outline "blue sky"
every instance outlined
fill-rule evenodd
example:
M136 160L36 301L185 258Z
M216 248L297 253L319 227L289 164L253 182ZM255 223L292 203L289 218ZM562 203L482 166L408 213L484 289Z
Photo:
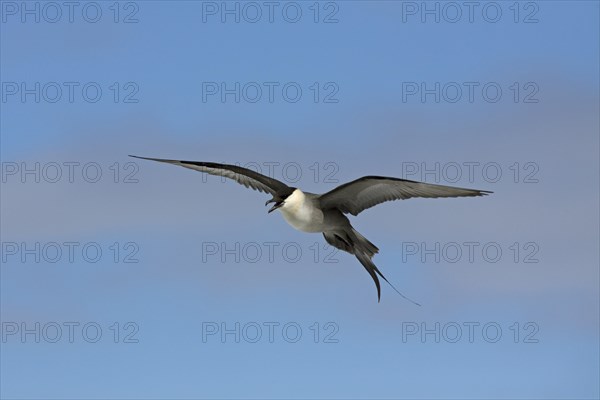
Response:
M599 398L599 345L599 3L591 1L477 2L472 15L459 1L460 19L446 3L427 2L426 8L439 10L439 22L417 2L275 2L272 23L264 3L157 1L76 3L70 23L68 9L32 3L2 1L0 35L2 220L0 397L16 398ZM373 260L396 287L424 306L415 308L384 283L381 304L370 279L353 257L326 249L322 237L293 231L277 213L266 214L266 195L184 169L129 159L127 154L233 163L248 166L315 193L366 174L392 176L495 191L487 198L419 200L383 204L351 219L355 227L382 250ZM221 21L222 6L240 10L239 24L230 13ZM221 99L221 87L236 89L240 90ZM252 7L260 9L262 17L252 24ZM294 344L292 332L299 326L303 333ZM222 328L236 330L239 334L220 335ZM255 326L263 335L253 344ZM218 326L219 332L208 336L207 329ZM96 326L103 332L93 344ZM52 342L58 325L62 336Z

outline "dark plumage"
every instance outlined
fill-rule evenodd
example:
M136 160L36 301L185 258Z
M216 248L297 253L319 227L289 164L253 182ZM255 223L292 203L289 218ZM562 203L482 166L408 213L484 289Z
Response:
M296 229L307 232L322 232L327 243L356 257L372 278L377 288L378 302L381 295L379 277L385 280L395 290L404 297L385 277L372 261L373 256L378 252L378 248L353 228L345 214L357 215L366 209L387 201L408 199L415 197L427 198L484 196L493 192L431 184L396 178L376 176L366 176L344 184L322 195L308 193L286 185L277 180L239 166L206 162L172 160L132 156L137 158L167 163L231 179L247 187L273 195L265 204L275 203L269 212L280 209L286 221Z

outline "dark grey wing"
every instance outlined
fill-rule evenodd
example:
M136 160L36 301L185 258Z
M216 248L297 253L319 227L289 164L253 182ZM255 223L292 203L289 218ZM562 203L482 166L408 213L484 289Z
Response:
M186 161L163 159L134 156L130 154L130 157L167 163L218 176L222 176L233 180L245 186L261 192L269 193L273 195L283 192L290 191L289 187L283 183L275 179L271 178L249 169L233 165L223 164L208 162Z
M493 192L431 184L395 178L372 176L366 176L340 186L324 194L319 197L320 204L323 209L336 208L345 213L349 213L355 216L366 209L387 201L408 199L415 197L430 198L483 196Z

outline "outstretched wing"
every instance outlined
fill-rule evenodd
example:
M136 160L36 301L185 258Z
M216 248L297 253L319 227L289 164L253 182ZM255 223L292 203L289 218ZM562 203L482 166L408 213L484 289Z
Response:
M345 213L349 213L355 216L366 209L387 201L408 199L415 197L429 198L452 197L462 197L483 196L493 192L431 184L396 178L372 176L366 176L340 186L320 196L320 204L323 209L332 208L337 208Z
M167 163L218 176L222 176L233 180L245 186L261 192L274 194L291 190L288 186L278 180L271 178L249 169L233 165L223 164L208 162L186 161L163 159L134 156L130 154L130 157Z

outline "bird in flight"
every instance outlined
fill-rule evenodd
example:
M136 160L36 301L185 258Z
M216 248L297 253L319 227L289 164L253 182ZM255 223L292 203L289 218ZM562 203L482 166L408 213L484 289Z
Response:
M415 198L472 197L486 195L493 192L432 184L390 177L366 176L341 185L324 194L314 194L289 186L277 180L240 166L205 162L176 160L142 157L129 155L135 158L171 164L218 176L229 178L248 188L269 194L273 197L266 202L264 206L274 203L267 213L280 209L284 218L292 227L303 232L322 233L328 244L355 256L372 278L377 288L378 301L380 301L381 289L378 276L385 280L398 294L415 304L420 305L399 292L385 277L371 259L380 250L372 243L353 228L345 214L356 216L366 209L387 201Z

